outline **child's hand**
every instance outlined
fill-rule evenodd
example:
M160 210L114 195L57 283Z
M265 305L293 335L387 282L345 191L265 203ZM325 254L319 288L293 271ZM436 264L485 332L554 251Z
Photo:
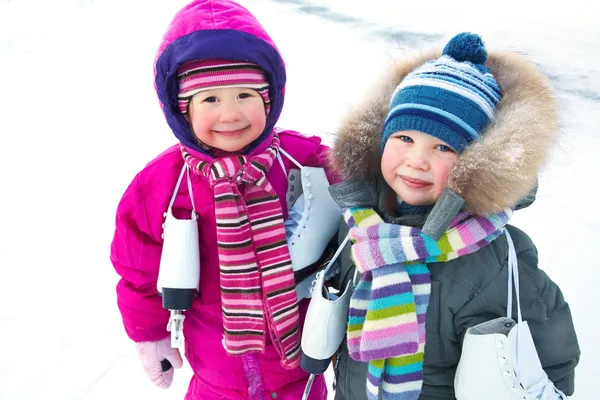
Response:
M175 368L180 368L184 365L178 348L171 348L171 343L170 336L159 341L151 342L142 342L136 343L136 348L144 369L151 381L157 386L161 388L169 388L172 382ZM167 363L163 360L167 360L174 368L169 368L163 372L163 365Z

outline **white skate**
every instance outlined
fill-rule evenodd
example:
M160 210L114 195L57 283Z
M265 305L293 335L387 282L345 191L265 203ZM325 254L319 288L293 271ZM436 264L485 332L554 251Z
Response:
M555 387L542 368L527 322L522 320L519 298L519 278L516 254L510 234L505 230L509 245L508 316L491 320L468 329L464 338L461 358L455 376L455 393L457 400L568 400L567 396ZM515 285L518 313L518 323L512 320L512 294L513 280Z

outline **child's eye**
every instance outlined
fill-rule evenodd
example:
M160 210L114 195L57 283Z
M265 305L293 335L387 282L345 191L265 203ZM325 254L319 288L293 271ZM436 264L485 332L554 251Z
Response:
M441 144L436 146L436 149L443 152L454 152L454 150L450 147L445 145L441 145Z
M215 96L211 96L206 98L203 100L203 102L214 103L218 101L216 97Z
M413 142L412 138L408 137L410 136L401 135L396 137L402 141L409 143L411 143Z
M237 96L241 99L245 99L248 98L253 97L251 93L243 92L245 93L241 93Z

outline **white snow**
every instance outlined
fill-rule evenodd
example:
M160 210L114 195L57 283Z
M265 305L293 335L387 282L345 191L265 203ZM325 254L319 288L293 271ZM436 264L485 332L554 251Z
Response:
M117 202L134 174L174 140L161 114L153 87L152 64L161 35L173 14L187 2L179 0L0 0L0 209L3 213L0 224L0 333L0 400L42 399L183 399L190 373L189 368L177 372L172 389L157 390L146 379L121 325L114 290L117 279L108 258ZM403 2L388 0L249 0L241 2L253 11L278 44L289 68L286 105L279 125L324 137L329 143L343 115L358 102L391 59L418 45L439 44L461 30L481 32L489 43L527 52L554 80L564 113L564 135L541 178L537 202L529 209L517 212L513 222L530 234L539 249L541 266L561 287L572 310L582 350L574 399L594 399L600 346L594 336L600 320L595 304L600 273L594 244L600 234L598 199L600 94L599 5L578 0L554 4L541 0L523 1L509 0L496 5L461 1Z

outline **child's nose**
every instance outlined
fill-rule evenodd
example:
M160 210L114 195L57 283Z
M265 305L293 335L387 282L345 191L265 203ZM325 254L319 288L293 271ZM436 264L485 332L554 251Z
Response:
M410 154L407 158L407 162L410 167L415 169L419 169L425 171L429 170L430 165L427 159L424 155L422 151L416 150Z
M238 105L233 102L225 102L221 108L221 122L233 122L239 120L240 116L240 110Z

